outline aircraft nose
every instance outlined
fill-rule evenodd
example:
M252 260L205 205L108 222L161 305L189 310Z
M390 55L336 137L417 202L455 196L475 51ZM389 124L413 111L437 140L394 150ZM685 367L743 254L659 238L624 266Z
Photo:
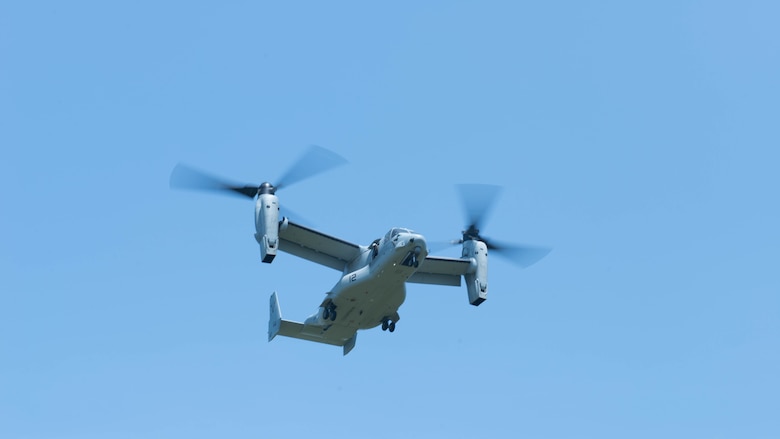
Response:
M422 260L426 258L428 253L427 246L425 240L421 235L415 234L409 234L404 237L403 242L399 241L396 248L404 255L400 265L417 268Z
M416 234L415 234L410 235L410 236L408 245L411 246L415 247L419 247L423 250L427 252L427 244L424 237L422 235Z

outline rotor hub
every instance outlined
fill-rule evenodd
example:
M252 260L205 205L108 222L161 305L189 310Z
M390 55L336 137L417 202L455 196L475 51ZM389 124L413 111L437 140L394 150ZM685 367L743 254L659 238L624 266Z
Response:
M468 229L463 231L462 233L463 241L472 240L480 240L479 231L473 223L472 225L470 225Z
M263 194L275 194L276 188L272 184L268 182L263 182L257 189L257 191L258 195Z

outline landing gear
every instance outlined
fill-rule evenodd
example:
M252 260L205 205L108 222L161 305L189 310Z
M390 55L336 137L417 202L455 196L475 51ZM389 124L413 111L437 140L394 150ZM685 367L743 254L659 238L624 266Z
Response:
M385 318L382 322L382 330L385 331L389 330L390 333L394 332L396 323L392 320Z
M419 257L421 253L421 246L415 246L414 250L410 251L401 263L401 265L417 268L420 264Z
M331 302L328 306L324 307L322 316L324 320L326 320L335 321L337 317L336 306L332 303Z

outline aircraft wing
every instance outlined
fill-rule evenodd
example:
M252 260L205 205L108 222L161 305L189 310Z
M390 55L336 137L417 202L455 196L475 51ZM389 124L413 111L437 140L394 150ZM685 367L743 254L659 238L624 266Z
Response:
M363 250L360 246L320 232L285 219L279 231L279 249L283 251L337 270L343 271L346 265L358 256Z
M422 262L417 271L406 281L410 282L454 286L461 286L461 275L474 271L473 270L471 259L465 259L445 257L427 256Z

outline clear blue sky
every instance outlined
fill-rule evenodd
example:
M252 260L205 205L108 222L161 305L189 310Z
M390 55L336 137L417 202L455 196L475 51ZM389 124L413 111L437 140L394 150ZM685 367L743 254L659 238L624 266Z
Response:
M5 2L0 5L0 231L0 438L418 437L573 438L780 438L780 209L778 199L780 152L780 8L775 1L740 1L565 2L393 2L379 7L361 2ZM179 160L243 182L277 179L310 143L325 146L348 158L350 164L279 192L281 202L325 232L365 245L394 226L413 228L433 240L457 238L464 224L454 183L493 183L505 188L483 232L499 240L554 247L550 256L525 271L495 257L490 260L490 299L478 308L468 305L465 288L411 284L396 333L361 331L356 349L345 358L338 348L291 339L266 340L269 294L278 290L285 317L301 320L311 313L339 274L284 253L271 265L260 263L249 200L169 190L168 175Z

